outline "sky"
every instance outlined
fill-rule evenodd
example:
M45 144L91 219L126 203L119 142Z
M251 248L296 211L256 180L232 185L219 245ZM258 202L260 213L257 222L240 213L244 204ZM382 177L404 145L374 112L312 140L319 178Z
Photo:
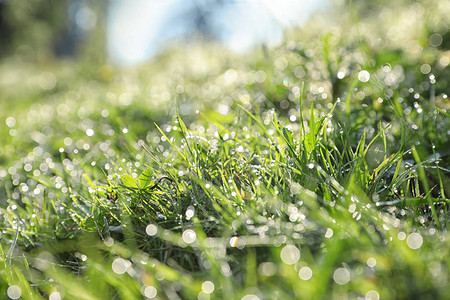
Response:
M221 42L230 49L239 52L245 52L256 46L264 43L269 46L276 45L282 41L284 29L289 26L300 26L306 22L313 12L326 9L329 5L329 0L282 0L278 1L268 0L136 0L110 0L108 10L107 33L107 44L109 56L113 61L123 65L134 65L147 61L163 49L165 44L171 40L186 40L200 28L202 33Z

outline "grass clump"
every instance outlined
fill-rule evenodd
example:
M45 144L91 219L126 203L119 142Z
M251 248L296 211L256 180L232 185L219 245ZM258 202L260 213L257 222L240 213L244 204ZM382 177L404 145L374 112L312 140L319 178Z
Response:
M190 54L173 49L141 69L120 71L104 65L84 77L68 63L29 67L29 82L23 90L14 89L20 82L10 82L1 99L7 109L0 113L2 119L0 157L1 240L0 255L0 289L4 297L30 299L98 299L185 298L288 299L292 298L443 299L449 292L448 194L449 190L448 113L448 18L444 13L445 1L423 1L412 6L398 0L389 5L372 7L385 19L402 9L406 14L383 26L358 6L351 6L350 16L343 10L337 22L315 19L303 28L286 33L286 43L278 48L256 52L250 57L221 52L223 60L217 58L215 45L207 49L191 46ZM407 11L423 17L399 40L389 29L409 23ZM53 88L36 88L50 73L58 79ZM435 33L444 40L437 46L428 40ZM21 73L6 61L1 68ZM20 105L7 104L7 99L21 99ZM355 14L362 18L353 24Z

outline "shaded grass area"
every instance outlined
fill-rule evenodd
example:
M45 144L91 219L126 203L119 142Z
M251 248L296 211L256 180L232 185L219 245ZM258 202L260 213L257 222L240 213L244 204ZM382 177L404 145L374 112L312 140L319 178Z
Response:
M0 289L6 298L20 294L24 299L90 299L191 298L282 299L297 298L434 299L447 297L449 260L448 221L449 169L448 66L450 59L448 43L449 22L445 1L424 1L411 5L395 0L390 5L376 4L373 15L364 15L365 6L337 7L339 14L330 20L313 19L305 28L286 33L286 43L279 48L259 50L249 56L237 56L215 46L190 45L188 51L170 50L148 65L134 70L117 70L110 66L77 65L70 61L38 66L4 61L0 77L2 106L0 136L0 197L1 208Z

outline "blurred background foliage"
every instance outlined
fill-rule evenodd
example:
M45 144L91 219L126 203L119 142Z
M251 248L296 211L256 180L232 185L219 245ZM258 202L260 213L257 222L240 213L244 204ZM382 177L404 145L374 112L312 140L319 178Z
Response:
M109 5L108 1L73 0L67 1L45 0L16 1L3 0L0 3L0 40L2 44L0 54L3 59L14 57L31 61L38 62L60 57L78 57L88 53L93 56L92 60L103 64L105 60L97 61L101 57L107 58L106 45L106 38L108 11ZM449 17L445 14L438 14L443 9L447 9L445 1L407 1L403 0L387 1L366 1L334 0L329 7L324 4L328 9L333 10L334 14L325 13L328 17L332 14L334 20L340 22L351 22L353 26L360 21L376 18L380 21L377 27L373 29L381 33L388 33L386 43L392 46L408 47L402 43L406 40L417 41L423 48L430 44L429 37L434 33L440 34L442 39L435 37L431 43L439 43L436 47L441 50L450 50L450 40L447 26ZM198 20L207 19L210 12L201 9L201 5L197 5L197 11L188 16ZM422 26L421 30L409 30L408 24L401 20L410 15L409 23L413 26ZM206 32L201 21L195 21L197 31ZM220 6L220 1L211 1L209 7ZM364 34L364 28L352 28L359 31ZM436 13L429 13L429 4ZM360 38L359 34L351 34L355 38ZM208 36L213 38L216 33L212 32ZM352 15L346 19L345 15Z
M55 59L69 57L73 58L83 56L92 47L96 48L91 54L101 52L99 56L92 59L106 56L104 45L104 29L101 23L105 21L107 1L56 1L52 0L48 1L35 0L27 1L16 1L2 0L0 4L0 38L2 45L0 52L2 58L15 58L20 61L43 63L51 61ZM97 18L100 24L96 26Z

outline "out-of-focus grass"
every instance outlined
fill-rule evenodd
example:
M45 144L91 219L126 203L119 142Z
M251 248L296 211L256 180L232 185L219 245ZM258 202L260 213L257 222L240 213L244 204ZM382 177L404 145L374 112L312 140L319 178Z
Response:
M123 71L107 65L79 65L69 62L33 65L5 61L1 66L0 189L1 246L0 251L0 288L3 297L30 299L53 299L226 298L246 299L297 298L434 299L448 296L449 243L448 239L449 151L448 87L449 35L448 3L444 1L424 1L413 4L393 1L372 6L372 14L366 14L367 5L336 6L335 20L314 19L304 28L288 32L285 45L244 56L233 55L214 46L194 45L182 50L170 50L143 68Z

